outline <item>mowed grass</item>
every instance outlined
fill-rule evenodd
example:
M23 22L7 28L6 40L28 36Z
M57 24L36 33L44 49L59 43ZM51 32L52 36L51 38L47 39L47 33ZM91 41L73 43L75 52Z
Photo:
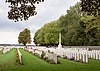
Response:
M73 61L65 59L61 59L60 57L59 61L62 63L60 64L50 64L39 58L34 56L30 53L29 53L26 51L22 49L19 50L21 51L23 58L23 64L25 65L20 65L16 63L16 54L15 49L12 49L11 51L1 56L0 57L0 71L100 71L100 61L98 60L92 60L94 59L89 60L89 63L87 64Z
M10 71L8 70L13 68L14 66L15 68L16 62L16 58L15 49L12 49L12 50L4 54L3 55L1 51L0 58L0 71L4 71L2 70L6 71Z
M0 50L0 56L2 54L2 50Z

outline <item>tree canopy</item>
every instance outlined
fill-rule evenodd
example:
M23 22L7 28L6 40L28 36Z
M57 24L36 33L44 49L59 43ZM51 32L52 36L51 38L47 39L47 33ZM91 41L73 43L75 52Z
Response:
M15 20L15 22L21 20L21 21L24 20L28 20L29 17L32 16L36 15L38 13L34 10L36 10L35 4L37 3L38 5L40 2L44 2L44 0L6 0L7 3L11 3L10 4L9 6L10 10L8 13L8 18L12 20Z
M53 21L51 22L46 24L35 33L34 40L35 44L46 45L57 45L58 43L59 27L59 24L58 26L59 21ZM49 28L49 29L48 30L48 28Z
M10 4L9 6L10 10L8 13L8 18L12 20L15 20L15 22L21 20L21 21L24 20L28 20L28 18L37 14L36 9L36 5L35 7L36 2L38 5L40 2L44 2L44 0L6 0L7 3L11 3ZM81 8L82 6L81 11L87 12L88 16L89 15L91 14L95 16L100 15L100 1L98 0L80 0L81 2Z
M62 16L57 20L47 23L35 33L34 41L36 44L43 45L51 45L56 44L57 46L59 38L58 37L59 32L61 32L62 36L62 43L63 45L74 46L86 46L93 45L95 46L100 45L100 22L99 18L93 15L87 15L87 12L82 13L84 12L81 11L81 3L77 3L75 6L71 6L69 10L67 10L67 14L66 14Z
M29 31L26 27L22 32L20 32L18 39L19 44L22 44L20 43L24 44L25 47L26 44L30 44L31 43L31 39L30 30Z
M83 11L87 12L89 15L91 14L95 16L100 15L100 0L81 0L81 4L82 10Z

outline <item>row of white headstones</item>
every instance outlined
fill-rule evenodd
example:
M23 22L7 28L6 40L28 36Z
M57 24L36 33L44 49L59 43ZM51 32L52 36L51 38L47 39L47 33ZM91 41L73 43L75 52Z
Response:
M80 61L86 63L88 63L89 59L89 58L96 59L100 60L100 50L91 50L91 51L85 48L69 48L65 50L64 49L60 50L62 49L59 50L58 48L58 55L63 56L61 57L65 56L69 59L74 59L76 61Z
M90 50L87 48L68 48L66 49L62 48L58 49L57 47L57 49L53 48L45 48L41 47L43 48L27 48L26 50L30 51L28 52L36 53L41 57L42 52L43 50L46 54L45 57L48 57L49 60L54 60L54 61L56 64L58 59L56 58L59 56L63 58L64 57L68 58L66 59L71 59L72 61L72 59L79 62L88 63L89 62L89 58L94 59L100 60L100 50Z
M22 55L18 48L16 48L17 51L15 52L18 52L18 57L19 59L21 65L22 63Z
M13 48L7 47L0 47L0 52L2 50L3 55L4 54L11 50Z
M24 46L0 46L0 52L1 50L3 54L7 53L9 51L13 48L23 48L24 50Z
M88 63L89 62L89 58L94 59L100 60L100 50L90 50L86 48L68 48L66 49L62 48L58 49L57 47L57 49L53 48L49 48L43 47L45 48L41 47L37 48L39 47L35 48L29 48L25 49L28 50L28 51L34 53L32 54L36 53L41 57L42 52L43 50L46 54L45 57L48 57L49 60L53 60L56 64L58 60L57 57L57 56L64 57L66 57L68 59L73 59L73 60L85 63ZM8 47L4 47L3 50L3 54L11 50L13 48ZM22 55L19 50L18 51L20 62L22 61L21 57Z
M45 57L44 55L45 59L47 56L48 60L53 60L55 64L56 63L57 65L58 60L57 55L53 53L49 52L48 51L47 49L42 47L43 48L26 48L25 50L29 51L27 52L32 52L34 55L35 53L39 55L40 58L42 54L42 52L45 52Z
M0 52L2 49L3 48L0 48Z

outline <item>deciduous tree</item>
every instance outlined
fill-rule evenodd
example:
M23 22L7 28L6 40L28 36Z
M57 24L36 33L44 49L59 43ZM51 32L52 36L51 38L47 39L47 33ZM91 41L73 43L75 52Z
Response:
M26 27L22 32L20 32L18 39L19 44L24 44L25 47L27 45L25 44L30 44L31 43L31 39L30 30L29 31Z
M38 5L39 3L45 1L43 0L6 0L7 3L11 3L10 4L9 6L10 10L8 13L8 18L12 20L15 20L15 22L21 20L21 21L24 20L28 20L28 18L37 14L36 9L36 5L35 7L36 2Z

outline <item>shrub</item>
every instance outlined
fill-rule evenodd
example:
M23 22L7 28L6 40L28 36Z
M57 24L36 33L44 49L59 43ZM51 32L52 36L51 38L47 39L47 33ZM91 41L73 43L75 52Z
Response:
M51 64L55 64L56 63L52 60L49 60L50 65Z
M44 60L47 61L48 59L48 57L44 57Z
M59 55L56 57L61 58L61 56Z
M59 60L58 59L57 64L61 64Z
M43 52L42 50L41 59L43 59L45 55L45 54L44 50Z
M32 51L28 52L32 54L33 52Z

